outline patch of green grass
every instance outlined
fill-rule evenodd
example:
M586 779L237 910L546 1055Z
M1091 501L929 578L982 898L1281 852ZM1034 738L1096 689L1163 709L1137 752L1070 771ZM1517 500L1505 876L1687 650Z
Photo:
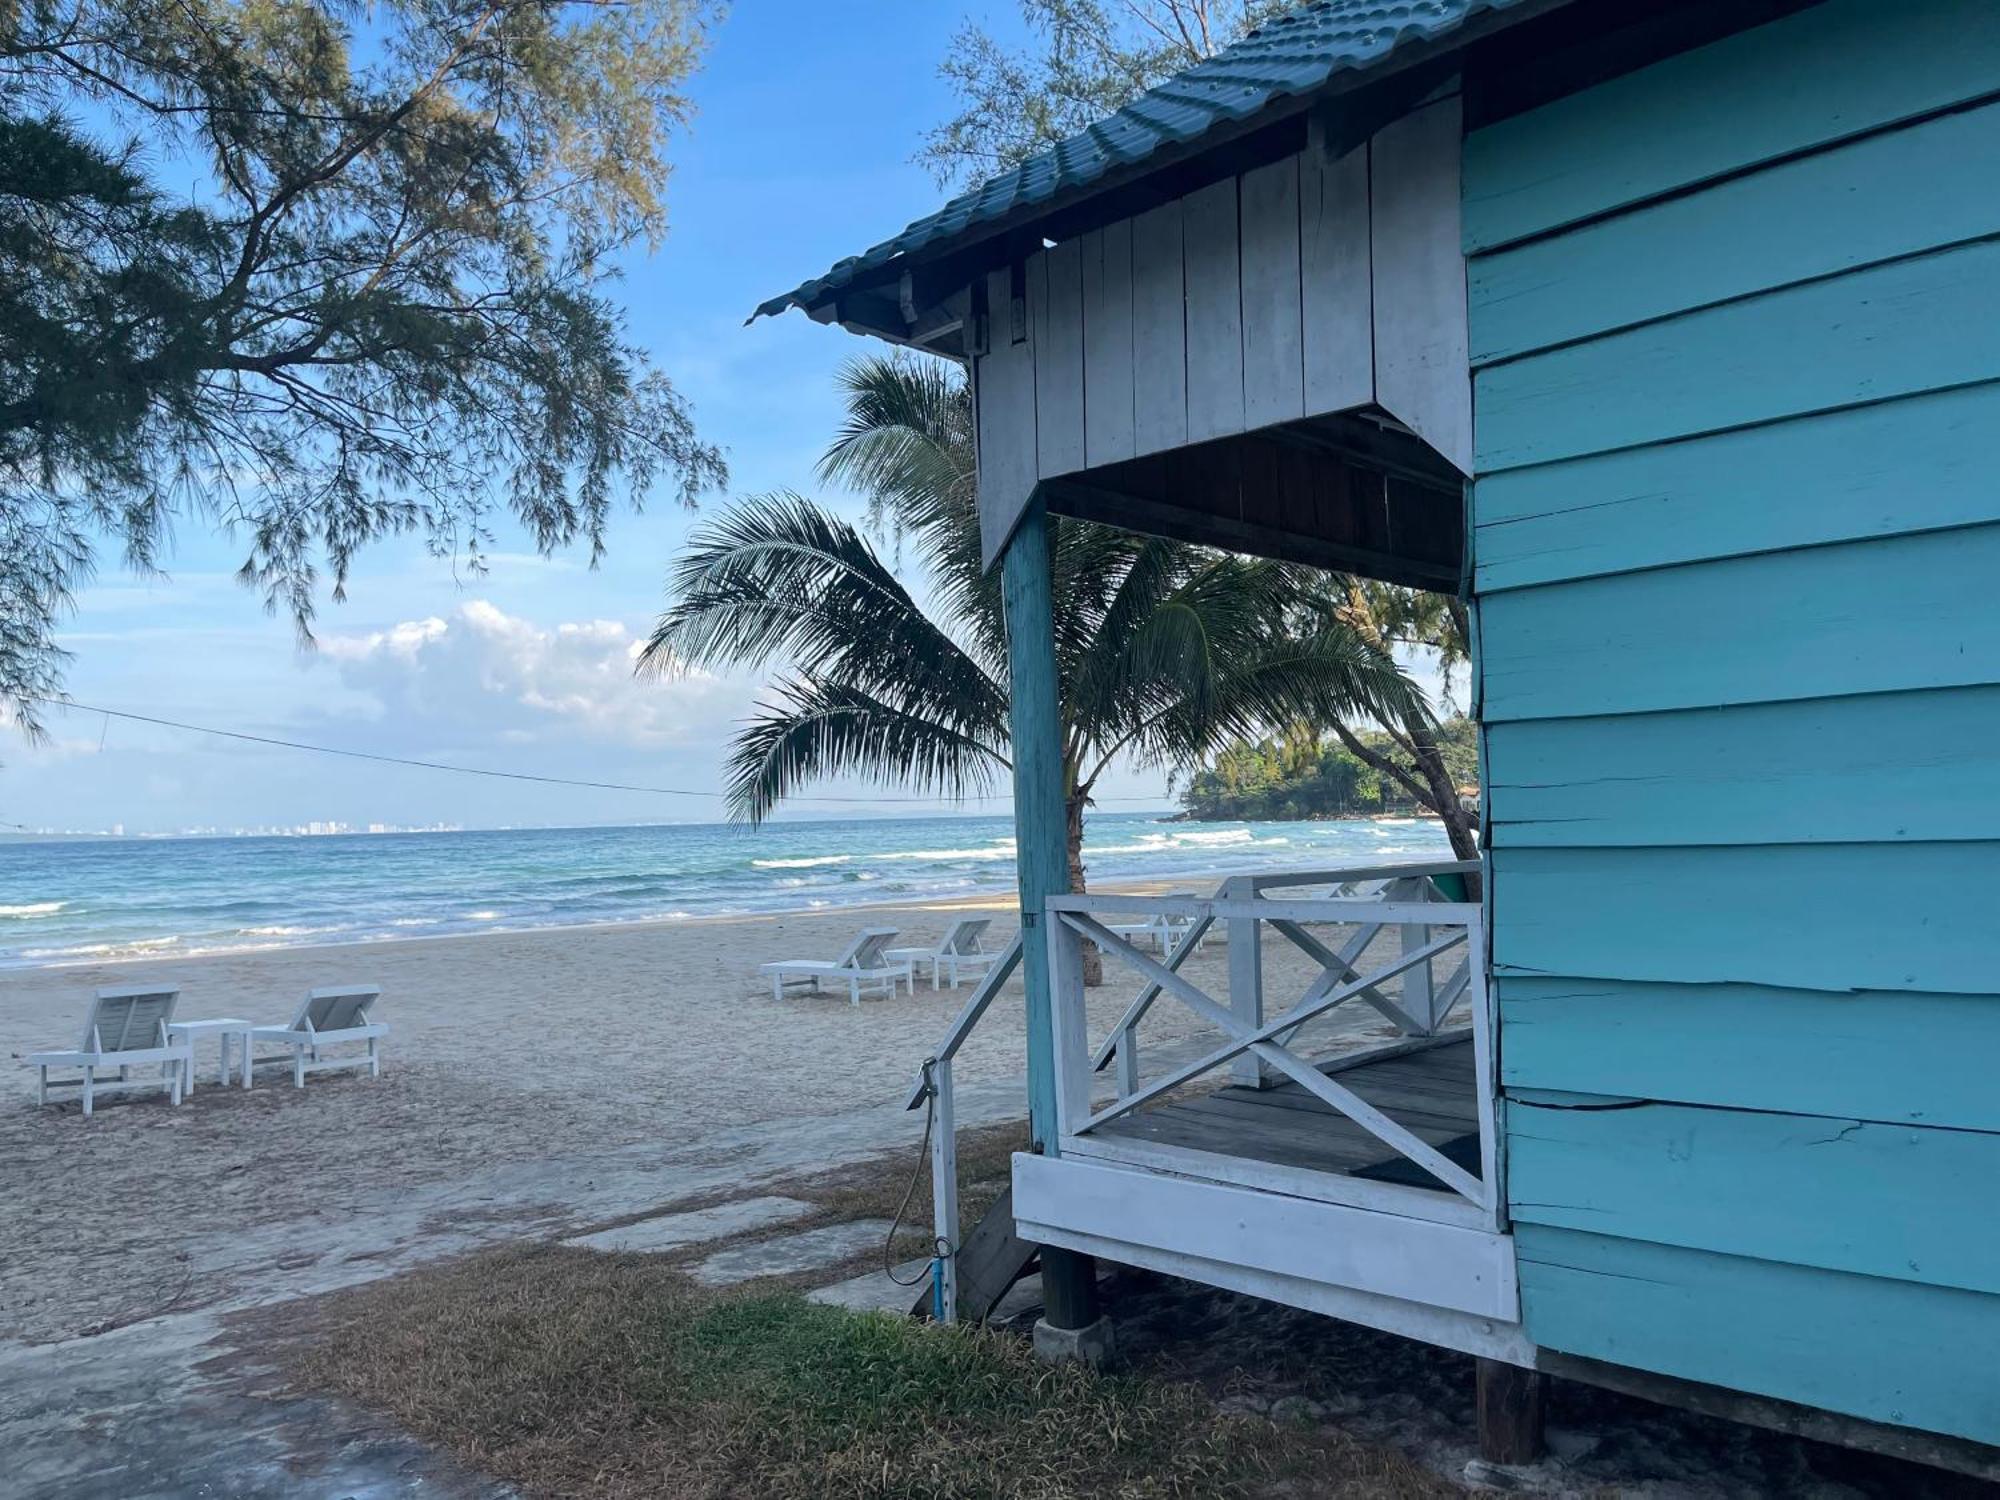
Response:
M812 1304L793 1292L712 1294L655 1259L536 1246L486 1254L341 1293L324 1301L314 1338L291 1356L300 1383L347 1396L532 1494L600 1497L757 1497L761 1500L976 1500L1290 1495L1419 1496L1449 1492L1395 1454L1341 1439L1218 1414L1198 1388L1158 1379L1039 1364L1019 1338L972 1329L950 1329Z

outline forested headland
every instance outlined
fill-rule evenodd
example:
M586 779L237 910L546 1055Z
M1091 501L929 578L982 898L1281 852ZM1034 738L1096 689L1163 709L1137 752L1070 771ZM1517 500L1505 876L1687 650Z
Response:
M1406 790L1332 736L1300 731L1253 741L1240 741L1215 755L1180 788L1184 815L1195 820L1278 820L1360 816L1389 812L1426 811ZM1476 795L1478 776L1475 723L1460 715L1442 724L1437 741L1453 780L1465 797ZM1389 736L1378 732L1358 736L1364 749L1387 754L1394 748Z

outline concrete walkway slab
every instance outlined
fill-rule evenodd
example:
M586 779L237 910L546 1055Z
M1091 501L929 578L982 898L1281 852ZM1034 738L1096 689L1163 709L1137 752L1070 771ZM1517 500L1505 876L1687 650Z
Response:
M900 1316L907 1315L919 1292L919 1284L926 1280L929 1262L921 1257L902 1262L894 1267L895 1280L878 1267L860 1275L808 1292L808 1300L858 1311L880 1311Z
M864 1220L824 1226L796 1234L722 1249L697 1265L691 1273L696 1281L709 1286L730 1285L765 1276L797 1274L832 1265L870 1249L880 1250L892 1228L888 1220Z
M566 1245L611 1252L659 1252L675 1250L798 1219L815 1211L814 1205L791 1197L768 1195L747 1198L699 1209L641 1220L634 1223L563 1240Z

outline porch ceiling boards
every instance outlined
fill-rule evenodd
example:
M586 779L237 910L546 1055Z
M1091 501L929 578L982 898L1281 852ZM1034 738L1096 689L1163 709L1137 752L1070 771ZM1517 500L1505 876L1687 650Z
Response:
M1105 465L1072 477L1045 481L1042 489L1055 512L1132 530L1355 573L1423 589L1457 592L1464 564L1463 498L1455 476L1421 440L1358 416L1319 417Z

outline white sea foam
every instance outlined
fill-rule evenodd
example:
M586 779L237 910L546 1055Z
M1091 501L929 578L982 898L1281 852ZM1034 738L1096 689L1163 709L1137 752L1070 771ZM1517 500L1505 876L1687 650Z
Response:
M57 914L68 904L60 900L12 905L0 905L0 918L17 918L24 919Z
M75 945L58 948L20 950L20 957L27 960L56 961L98 957L134 956L145 953L151 953L179 945L183 940L177 936L166 936L157 938Z
M1138 842L1123 844L1086 846L1085 855L1090 858L1116 854L1162 853L1170 851L1174 846L1171 841L1162 836L1154 836Z
M1085 854L1090 858L1120 854L1157 854L1270 847L1286 845L1291 841L1283 836L1260 838L1249 830L1233 829L1199 832L1186 831L1141 835L1137 841L1122 844L1086 845Z
M938 862L960 860L1012 860L1015 856L1014 840L1008 839L985 847L902 851L872 854L868 858L878 861L923 861Z
M627 830L486 834L453 852L445 835L420 851L409 841L379 841L364 879L329 882L314 872L332 846L310 840L187 843L174 849L122 848L132 879L100 888L49 882L28 857L0 844L0 880L16 904L0 904L0 969L403 938L604 921L665 920L743 911L832 909L868 901L917 899L1011 886L1015 853L1009 820L994 818L958 826L927 820L848 826L836 835L809 827L773 829L770 842L750 850L719 832ZM1411 857L1438 849L1443 836L1413 817L1387 823L1194 825L1110 812L1092 816L1087 854L1093 878L1108 881L1169 872L1219 875L1268 863L1337 865L1345 858ZM453 871L510 906L474 909L432 892L439 853L456 854ZM545 858L555 851L547 874L523 853ZM57 937L35 921L76 928Z

